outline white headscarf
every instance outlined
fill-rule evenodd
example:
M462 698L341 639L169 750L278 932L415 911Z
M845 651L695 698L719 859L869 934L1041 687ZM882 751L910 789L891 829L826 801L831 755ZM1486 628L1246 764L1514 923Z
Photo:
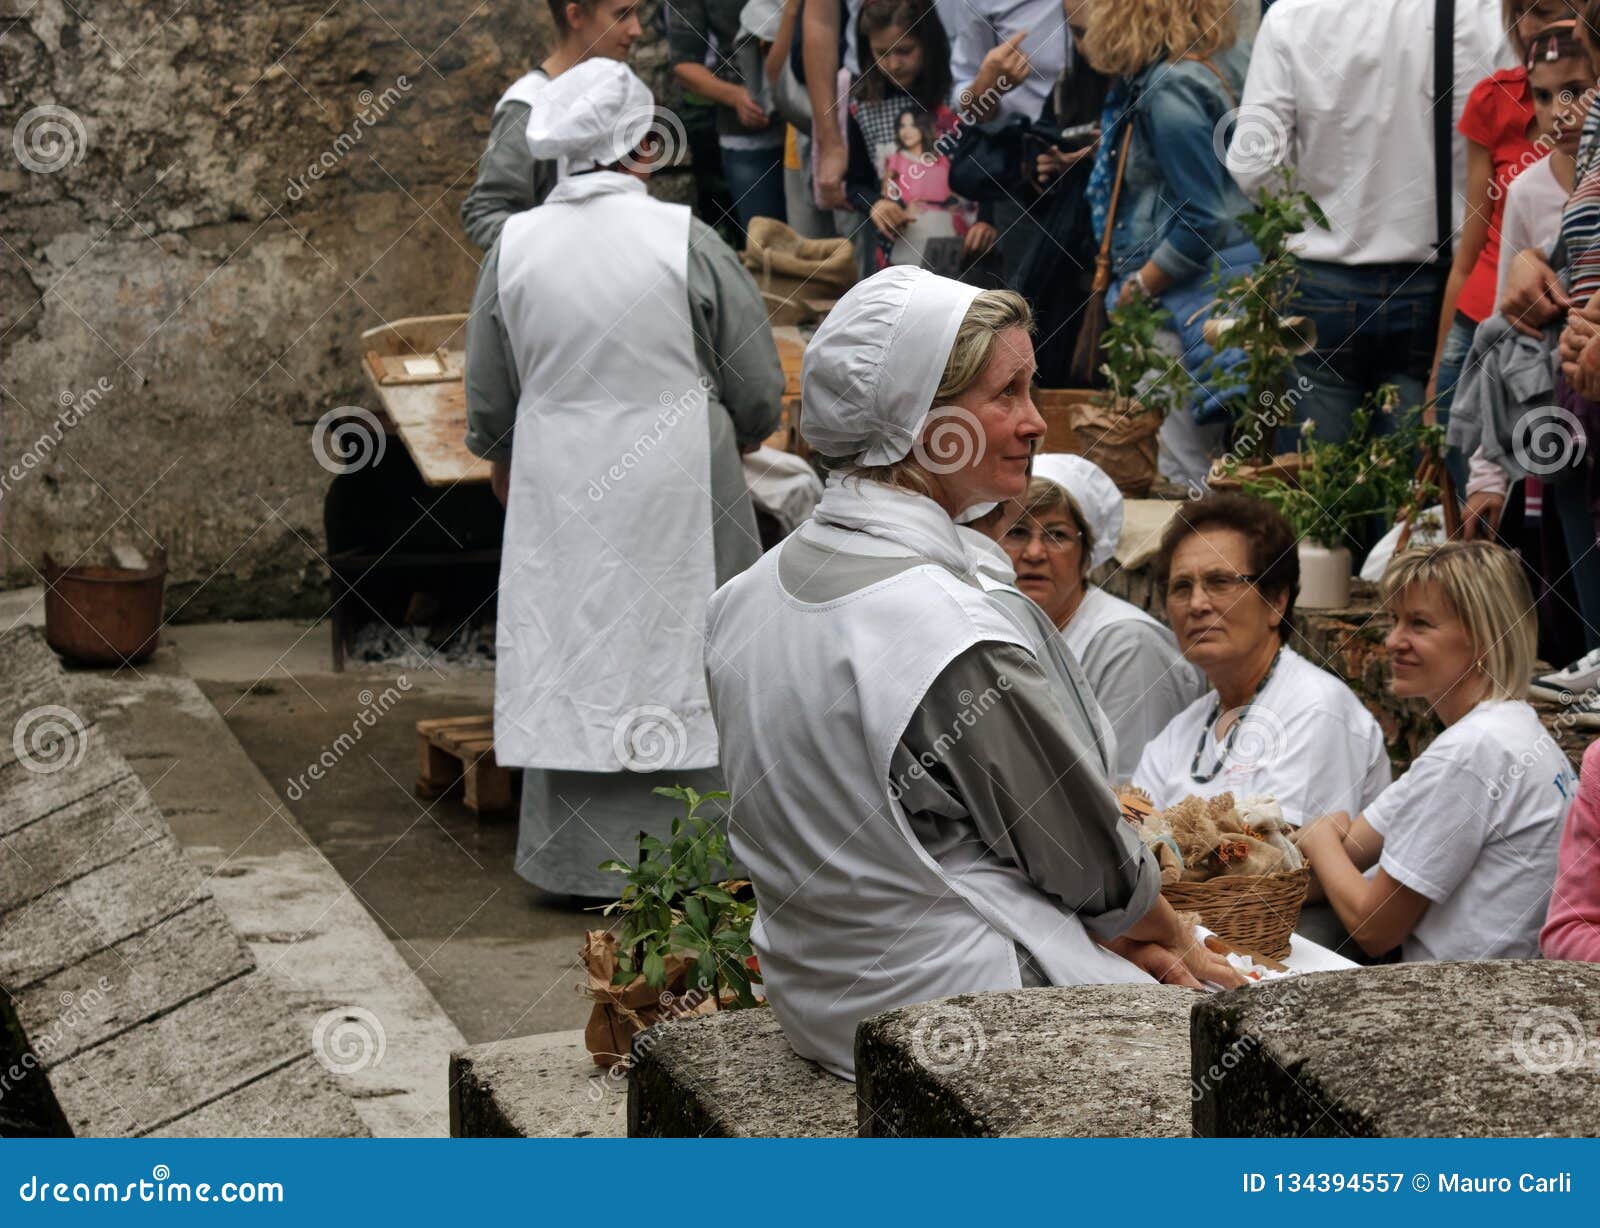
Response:
M1120 538L1124 516L1123 496L1109 476L1092 462L1078 455L1059 453L1049 453L1035 456L1031 475L1054 483L1069 495L1087 521L1094 543L1090 558L1090 568L1099 566L1112 556Z
M565 159L568 171L580 171L621 161L640 147L655 119L654 99L648 87L625 64L601 56L583 61L556 77L531 104L526 133L529 148L535 160Z
M802 369L801 435L824 456L848 458L863 466L888 465L908 455L922 432L961 321L980 290L911 266L897 266L879 272L851 288L828 314L805 350Z

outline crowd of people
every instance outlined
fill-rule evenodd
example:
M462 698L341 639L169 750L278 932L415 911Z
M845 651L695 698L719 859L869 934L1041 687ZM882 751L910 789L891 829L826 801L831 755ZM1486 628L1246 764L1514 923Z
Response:
M560 39L547 60L505 92L462 220L486 253L467 331L468 448L490 461L507 516L498 619L495 756L525 770L517 869L545 890L592 898L611 890L597 866L672 817L651 785L728 786L730 844L756 889L755 944L768 997L797 1051L848 1077L856 1021L894 1006L982 988L1120 981L1233 986L1240 977L1161 896L1157 862L1122 816L1115 789L1132 784L1161 809L1195 795L1275 798L1313 875L1300 933L1360 959L1600 958L1600 754L1587 755L1581 785L1527 699L1533 686L1578 694L1600 682L1600 562L1586 441L1600 415L1600 109L1600 0L959 0L695 0L665 7L673 74L716 114L716 153L741 229L760 216L854 242L861 278L826 315L805 350L798 429L816 458L816 508L777 544L761 539L747 485L748 459L778 424L783 378L760 294L714 219L648 195L660 151L654 99L623 61L642 31L630 0L551 0ZM1261 260L1249 226L1253 199L1286 173L1328 219L1297 238L1296 309L1316 325L1283 437L1348 438L1362 401L1386 384L1446 427L1465 503L1463 539L1415 546L1392 559L1382 583L1393 694L1425 702L1444 729L1395 779L1382 728L1347 683L1291 646L1300 563L1294 531L1268 503L1212 492L1179 505L1153 563L1164 621L1091 582L1122 533L1123 494L1084 457L1047 452L1033 388L1060 379L1086 307L1156 299L1171 312L1164 351L1195 373L1218 360L1204 334L1216 282ZM1200 484L1229 429L1199 393L1162 425L1162 468ZM1530 420L1574 433L1559 466L1530 445ZM938 444L953 412L969 433L954 459ZM1540 648L1572 666L1536 677Z

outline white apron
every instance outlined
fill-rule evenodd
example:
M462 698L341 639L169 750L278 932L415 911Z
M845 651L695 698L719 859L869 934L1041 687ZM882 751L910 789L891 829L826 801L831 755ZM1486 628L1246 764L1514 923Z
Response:
M639 179L603 170L560 181L543 206L510 217L501 235L498 295L520 382L499 590L495 716L495 757L505 765L599 772L705 768L717 762L716 738L705 689L702 632L706 603L715 586L711 512L708 401L696 360L686 285L690 210L651 199Z
M977 588L936 563L918 566L838 600L820 604L802 603L784 590L778 577L781 546L716 592L708 614L707 658L711 692L723 738L723 768L733 793L732 846L755 883L758 907L752 934L769 999L794 1050L844 1077L853 1077L855 1027L860 1020L897 1007L966 992L1020 987L1019 942L1054 984L1150 982L1146 974L1093 942L1075 915L1033 886L1019 868L981 857L958 869L935 862L912 833L890 773L891 757L916 707L949 661L976 643L995 640L1031 650L1012 620ZM810 521L798 532L841 549L853 534ZM965 567L953 525L944 517L955 567Z
M1119 622L1128 621L1144 622L1166 631L1158 620L1131 603L1114 596L1097 586L1089 585L1077 609L1061 633L1075 658L1081 662L1089 647L1102 630Z

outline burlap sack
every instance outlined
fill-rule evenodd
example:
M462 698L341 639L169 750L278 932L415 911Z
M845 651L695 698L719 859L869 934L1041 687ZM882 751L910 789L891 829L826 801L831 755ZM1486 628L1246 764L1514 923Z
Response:
M838 298L857 281L853 248L848 238L805 239L783 221L759 216L750 222L742 262L754 277L766 303L771 324L803 324L818 314L805 300L830 301Z
M1112 399L1108 396L1103 404L1098 399L1081 401L1071 407L1071 421L1077 451L1103 470L1125 496L1139 498L1148 493L1157 476L1157 433L1162 422L1158 413L1144 411L1138 402L1123 398Z

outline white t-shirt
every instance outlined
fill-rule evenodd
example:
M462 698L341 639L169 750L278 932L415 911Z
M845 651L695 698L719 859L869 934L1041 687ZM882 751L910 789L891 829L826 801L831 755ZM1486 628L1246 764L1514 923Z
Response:
M1529 248L1537 248L1548 256L1558 235L1562 214L1570 192L1556 178L1550 160L1547 156L1517 175L1507 187L1501 226L1501 241L1497 274L1496 304L1503 293L1509 269L1516 254Z
M1577 784L1565 754L1525 701L1483 702L1441 734L1365 812L1366 819L1385 841L1379 864L1392 878L1432 901L1401 950L1404 960L1532 958L1539 954L1538 940L1556 873L1563 820Z
M1391 783L1391 770L1382 733L1374 717L1345 683L1285 646L1267 683L1240 721L1221 770L1207 782L1194 780L1191 769L1198 743L1202 776L1216 766L1221 751L1214 734L1216 694L1211 691L1184 709L1146 747L1133 774L1133 783L1149 793L1157 808L1166 808L1191 795L1210 797L1230 790L1236 797L1270 795L1280 803L1286 820L1297 825L1329 812L1343 811L1356 816Z

